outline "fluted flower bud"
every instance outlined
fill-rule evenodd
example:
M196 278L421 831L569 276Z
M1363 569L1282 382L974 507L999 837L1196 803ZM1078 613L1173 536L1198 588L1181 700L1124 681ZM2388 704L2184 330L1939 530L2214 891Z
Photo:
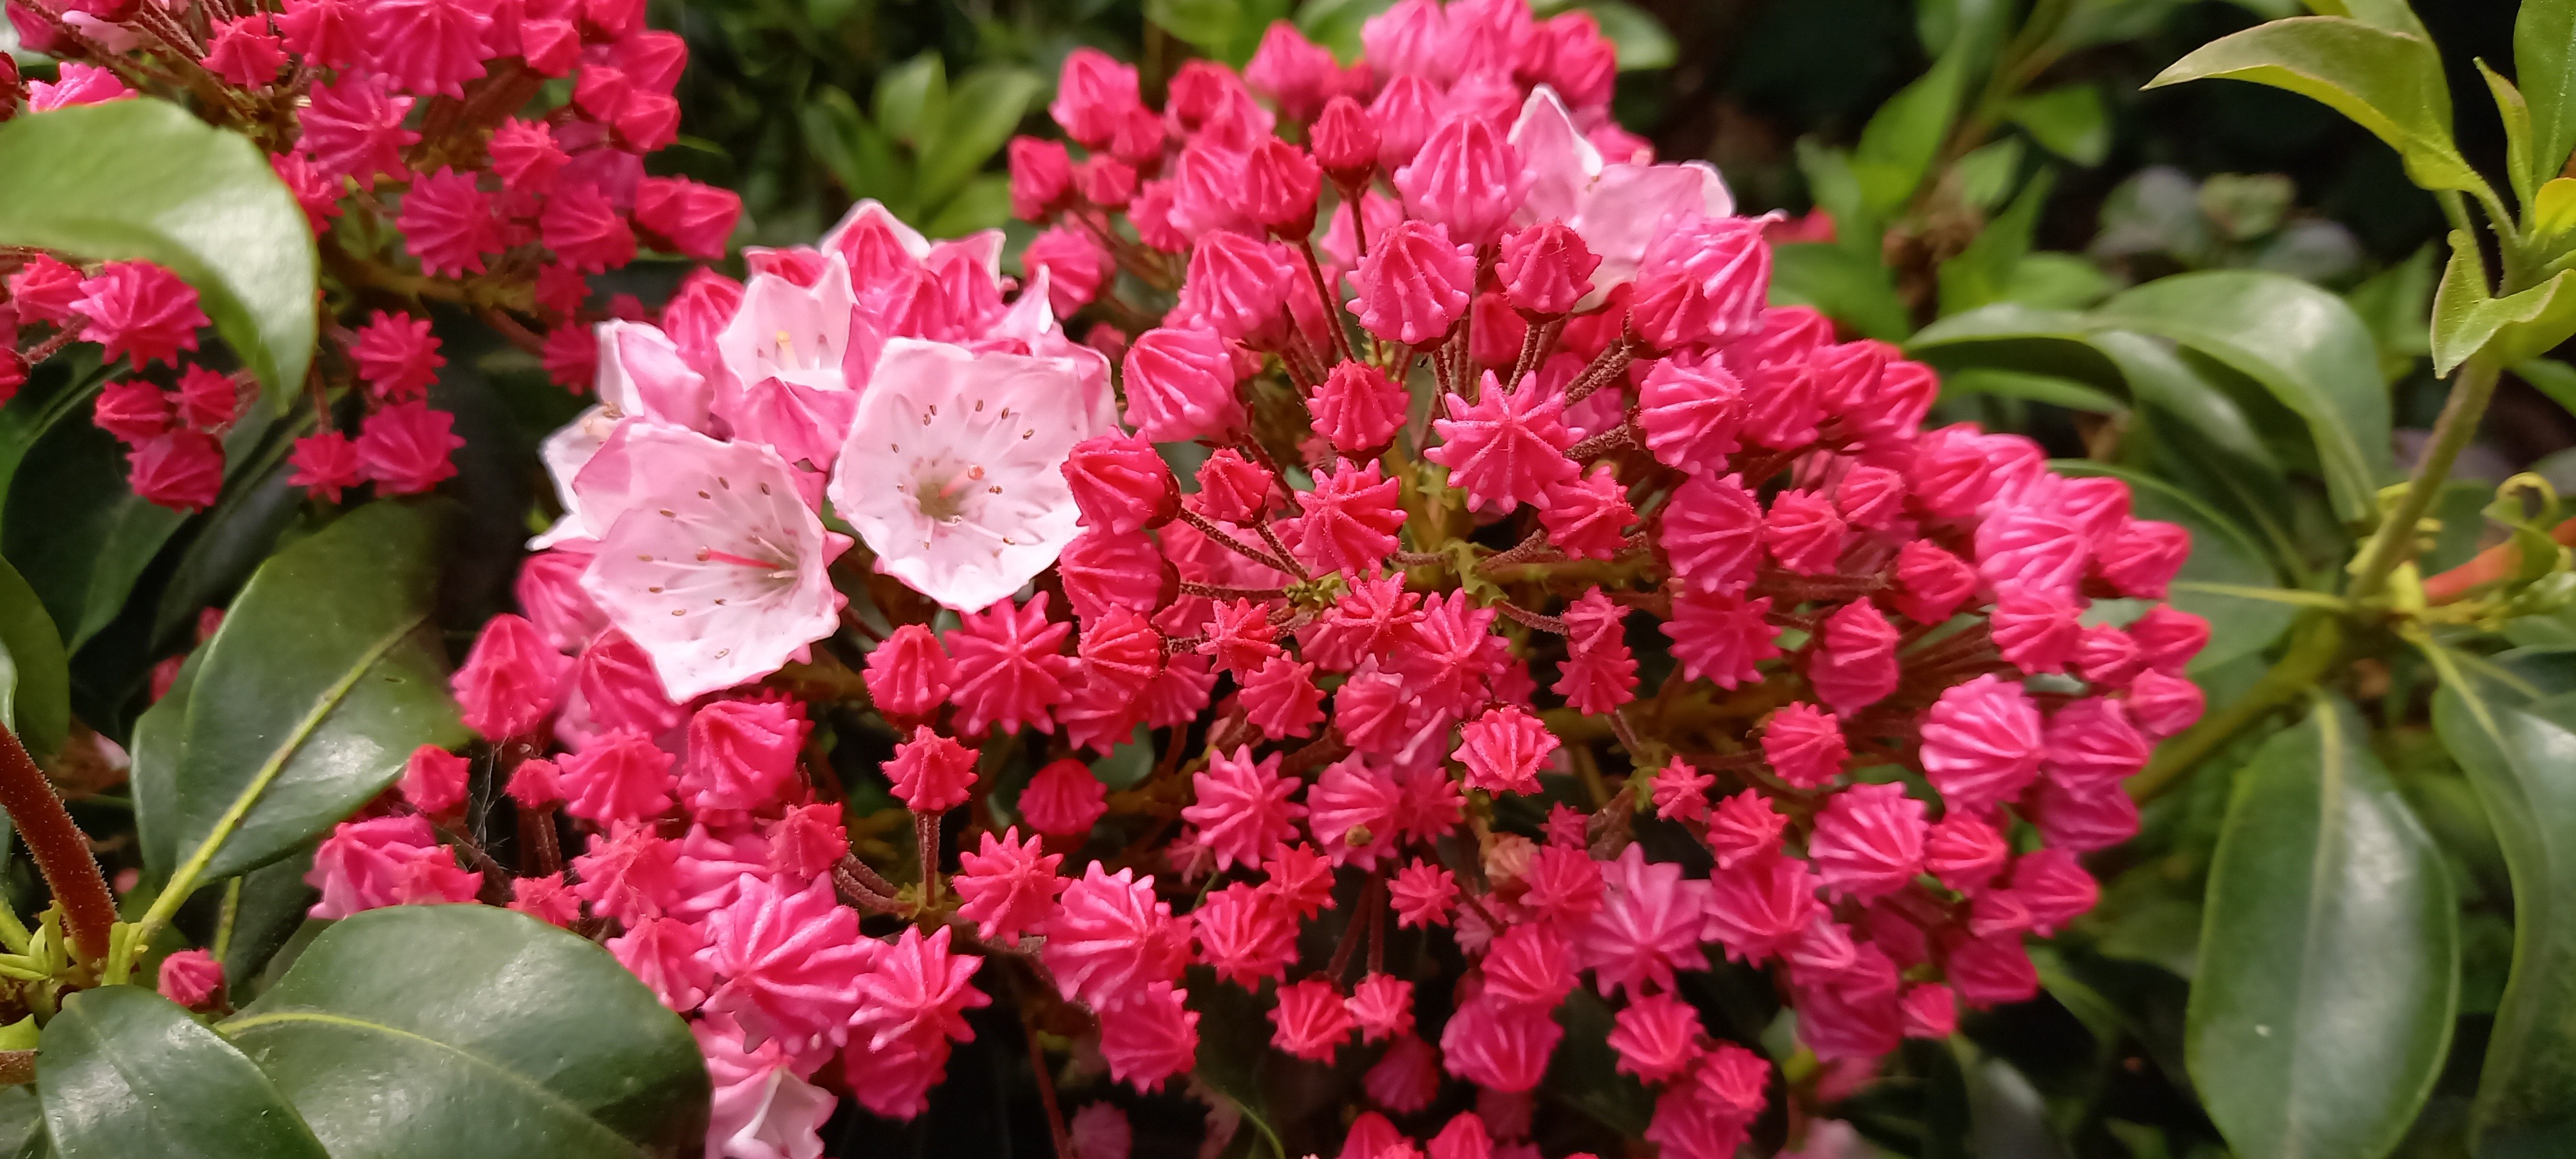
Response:
M1326 103L1310 134L1314 158L1338 186L1354 186L1365 183L1376 166L1380 148L1379 133L1373 116L1355 100L1347 95L1334 97Z
M1177 515L1180 492L1168 465L1147 439L1130 435L1106 434L1076 444L1062 469L1081 513L1080 524L1120 534L1163 525Z
M1590 277L1602 259L1591 252L1578 234L1561 220L1550 219L1503 238L1499 273L1512 307L1533 318L1550 318L1568 313L1594 288Z
M1245 162L1243 196L1248 216L1283 238L1296 239L1306 237L1314 223L1322 176L1319 166L1303 149L1273 137L1256 146Z

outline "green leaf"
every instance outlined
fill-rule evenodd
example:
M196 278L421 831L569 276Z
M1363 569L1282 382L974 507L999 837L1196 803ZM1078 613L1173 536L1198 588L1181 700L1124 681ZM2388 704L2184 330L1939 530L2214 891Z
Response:
M2024 143L2018 137L2004 137L1973 150L1953 164L1948 177L1961 204L1980 213L1989 213L2012 193L2025 151Z
M1864 336L1889 341L1901 341L1912 326L1887 268L1872 258L1833 243L1788 243L1774 246L1770 301L1777 305L1810 305Z
M2238 1155L2309 1159L2378 1159L2400 1141L2439 1074L2449 1043L2458 995L2458 905L2439 853L2372 752L2366 726L2347 701L2321 694L2305 723L2272 736L2241 775L2211 867L2199 966L2186 1017L2186 1063L2210 1116Z
M2365 25L2426 40L2430 39L2429 33L2412 10L2410 0L2306 0L2308 8L2320 15L2350 18ZM2249 10L2263 11L2254 4L2244 4Z
M812 89L799 113L807 146L853 200L873 199L890 206L910 208L911 170L909 161L901 157L886 133L864 115L844 91L826 84Z
M1937 272L1942 313L1947 314L1973 309L1999 300L2015 267L2029 252L2041 209L2053 184L2053 173L2044 170L2033 177L2004 212L1993 219L1962 252L1942 264Z
M970 180L941 206L922 228L925 235L931 238L957 238L983 230L1001 228L1011 217L1009 177L1003 174L979 174Z
M29 449L0 509L0 553L18 564L71 653L115 619L146 567L187 517L135 495L126 480L122 448L115 438L87 421L56 422Z
M1045 81L1034 72L1015 68L991 68L971 73L961 82L951 100L945 124L936 135L922 142L915 194L919 206L940 205L1005 146L1033 100L1045 89Z
M205 313L282 410L299 398L316 339L317 254L308 221L260 151L247 137L207 125L173 104L136 98L23 116L0 126L0 244L42 247L96 259L149 259L172 270L198 290Z
M328 1159L324 1149L266 1074L223 1038L194 1020L185 1009L145 988L117 984L72 994L45 1028L38 1059L38 1088L53 1149L64 1159L245 1159Z
M2252 378L2305 421L2316 444L2330 496L2340 517L2360 523L2376 515L2378 486L2391 472L2389 399L2378 372L2378 351L2366 325L2340 298L2318 287L2285 276L2245 271L2209 271L2159 279L2112 297L2094 316L2105 324L2170 338Z
M1947 134L1958 108L1962 78L1958 55L1945 53L1928 72L1891 97L1866 124L1849 163L1868 210L1882 216L1902 206L1922 183Z
M2076 164L2088 167L2102 163L2110 144L2108 117L2098 88L2089 84L2075 84L2016 98L2003 107L2006 119L2027 131L2041 146Z
M445 654L429 616L439 559L440 520L425 506L379 500L272 557L253 577L204 651L199 677L190 693L173 791L166 814L183 874L200 886L273 860L329 828L397 778L409 754L424 743L449 748L469 739L446 688Z
M254 988L262 972L305 922L310 909L319 899L318 891L304 880L312 867L313 851L310 847L243 875L234 923L222 959L231 1000L238 1004L259 992Z
M1287 0L1145 0L1145 18L1221 62L1238 68L1248 61L1270 23L1289 14Z
M2576 1152L2576 1105L2567 1095L2576 1085L2576 909L2576 793L2576 697L2559 695L2533 701L2496 682L2445 682L2436 693L2433 712L2438 735L2469 776L2502 851L2512 882L2515 941L2512 966L2485 1057L2470 1126L2475 1153L2487 1159L2554 1156Z
M2532 175L2543 180L2555 177L2576 145L2576 4L2566 0L2527 0L2519 6L2514 33L2515 79L2529 107L2532 132L2530 158Z
M62 640L38 596L13 566L0 558L0 659L8 670L0 676L0 722L5 722L31 752L41 756L53 753L69 732L69 680Z
M1973 367L1942 376L1942 398L1975 395L2020 399L2099 414L2122 415L2129 409L2122 400L2096 388L2068 378L2004 369Z
M949 102L945 66L937 51L926 51L882 74L876 87L873 102L876 123L891 137L917 149L940 133L945 123Z
M2459 154L2451 138L2451 107L2438 53L2429 40L2342 17L2318 16L2272 21L2204 45L2163 71L2145 87L2152 88L2211 77L2243 80L2297 92L2327 104L2381 138L2399 153L2411 180L2427 189L2481 191L2486 185Z
M2137 517L2177 524L2191 533L2192 550L2168 599L2174 607L2206 618L2211 626L2210 642L2191 664L2192 672L2205 673L2240 657L2261 653L2289 627L2299 613L2296 605L2191 587L2275 590L2282 580L2250 536L2232 521L2167 482L2142 473L2087 461L2061 461L2051 464L2059 474L2075 476L2098 475L2119 478L2131 488L2132 511Z
M190 653L179 668L169 689L137 718L130 741L130 780L138 845L143 858L147 881L164 882L177 863L177 833L169 813L174 804L180 753L184 743L187 706L206 650L201 647Z
M1670 68L1679 60L1679 44L1655 16L1623 0L1583 0L1572 7L1591 13L1601 32L1614 45L1617 70L1622 72Z
M274 987L218 1028L266 1071L333 1155L403 1159L582 1159L694 1153L705 1131L711 1083L688 1028L602 947L512 910L470 905L390 907L362 913L333 925L305 949Z
M2383 376L2394 382L2412 371L2416 359L2430 354L2430 339L2426 323L2436 282L2433 247L2428 244L2398 263L2370 277L2345 295L2347 301L2368 325L2380 347Z
M2482 260L2472 239L2459 230L2450 234L2453 254L2434 297L2431 348L2437 375L2443 375L2484 348L2496 363L2511 365L2544 354L2576 333L2576 271L2562 271L2548 281L2502 299L2489 297Z
M2045 309L2078 309L2096 304L2118 288L2117 283L2097 265L2076 254L2041 252L2027 254L2014 263L2002 286L2002 300Z
M2536 236L2544 238L2554 237L2576 229L2576 178L2552 177L2541 185L2535 194L2530 223Z
M2532 126L2527 102L2512 83L2499 75L2482 60L2474 62L2495 101L2507 138L2507 165L2509 181L2519 201L2529 204L2539 185L2554 175L2554 171L2537 173L2533 162Z
M1297 9L1293 23L1311 40L1332 50L1340 62L1346 65L1358 59L1362 53L1361 31L1367 20L1392 6L1393 0L1306 0Z
M2515 375L2550 398L2572 415L2576 415L2576 368L2554 359L2538 358L2514 364L2511 368Z

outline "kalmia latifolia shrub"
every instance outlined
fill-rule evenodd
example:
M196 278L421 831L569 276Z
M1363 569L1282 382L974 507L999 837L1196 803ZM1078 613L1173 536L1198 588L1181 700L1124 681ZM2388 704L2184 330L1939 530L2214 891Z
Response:
M1710 167L1661 163L1607 119L1612 50L1582 13L1536 21L1518 4L1402 2L1367 23L1365 61L1346 68L1281 24L1242 73L1190 61L1158 110L1140 102L1137 72L1091 50L1068 58L1051 112L1065 138L1013 144L1013 201L1042 232L1018 284L998 274L999 234L932 243L868 203L810 248L749 252L746 283L701 273L660 316L599 325L598 406L547 444L564 510L454 679L492 773L538 839L506 883L440 843L468 801L469 760L424 750L395 796L337 830L315 860L323 917L399 903L494 901L594 935L695 1027L717 1081L711 1154L810 1157L839 1097L898 1120L921 1114L971 1010L998 1002L1074 1038L1073 1067L1143 1091L1192 1085L1213 999L1266 1008L1277 1059L1347 1065L1345 1154L1526 1155L1569 1002L1606 1003L1614 1065L1654 1095L1648 1139L1668 1157L1728 1157L1774 1099L1812 1117L1908 1037L1946 1038L1965 1009L2029 999L2039 982L2024 946L2088 910L2098 888L2078 859L2136 829L2122 781L2203 708L2184 672L2205 623L2157 602L2190 548L2179 528L2132 518L2121 482L2053 474L2034 443L1961 425L1921 431L1935 375L1800 308L1767 308L1766 220L1741 217ZM1688 977L1714 968L1767 973L1826 1080L1791 1087L1763 1049L1713 1033ZM1098 1099L1065 1108L1078 1138L1123 1154L1128 1124ZM625 159L626 121L574 111L549 130ZM627 186L556 161L555 196L614 206ZM1151 767L1115 792L1085 763L1141 738ZM523 194L470 177L506 235ZM833 762L831 747L877 746L883 765ZM624 61L612 38L578 60Z
M676 139L680 109L671 95L687 56L678 35L645 27L643 0L288 0L276 10L230 1L7 0L6 13L23 47L60 58L53 81L0 72L0 117L141 97L170 98L258 143L311 222L334 290L325 303L324 349L309 384L317 428L291 449L292 483L327 503L369 483L384 495L425 492L452 474L453 418L424 399L446 361L424 306L437 302L476 312L543 361L560 383L587 389L598 358L592 323L605 315L642 316L632 298L593 311L587 277L629 264L642 250L720 258L740 210L736 195L681 178L646 176L643 157ZM129 446L129 483L143 498L184 511L211 506L225 478L222 436L251 403L252 378L199 360L207 320L194 291L173 272L144 261L83 264L46 252L0 248L0 400L17 392L33 366L85 342L118 374L95 395L94 422Z

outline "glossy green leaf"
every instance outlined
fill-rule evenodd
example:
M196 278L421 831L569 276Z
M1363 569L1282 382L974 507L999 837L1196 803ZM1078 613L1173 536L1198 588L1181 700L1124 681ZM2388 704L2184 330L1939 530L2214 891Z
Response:
M2530 171L2536 180L2554 179L2576 145L2576 3L2569 0L2524 0L2518 10L2514 35L2515 79L2530 111L2531 130Z
M2485 184L2459 154L2451 136L2451 107L2439 55L2428 39L2342 17L2318 16L2272 21L2204 45L2160 73L2147 88L2206 78L2236 79L2287 89L2326 103L2397 149L2411 180L2431 190L2480 190Z
M2459 230L2449 235L2453 252L2434 297L2431 351L2437 375L2444 375L2484 348L2494 363L2509 365L2542 355L2576 333L2576 271L2561 272L2548 281L2503 298L2491 298L2475 240Z
M1288 0L1145 0L1145 18L1221 62L1238 68L1249 60L1270 22L1288 15Z
M2458 904L2439 853L2370 748L2368 728L2347 701L2319 694L2306 722L2273 735L2241 774L2210 870L2199 964L2185 1022L2187 1067L2210 1116L2238 1154L2273 1159L2378 1159L2401 1139L2438 1076L2449 1045L2458 993Z
M410 752L426 743L449 748L469 739L447 690L445 655L429 615L439 560L440 519L429 506L380 500L272 557L253 577L204 651L200 674L189 696L183 743L166 817L181 864L202 863L193 881L200 886L273 860L327 829L397 778Z
M114 437L85 420L54 423L29 449L0 509L0 553L18 564L63 638L67 651L75 651L116 617L146 567L186 518L135 495L126 481L123 449Z
M585 939L512 911L487 906L395 906L357 914L320 934L273 987L218 1028L263 1068L337 1159L584 1159L693 1153L706 1127L710 1084L703 1060L687 1027L606 951Z
M1889 214L1910 199L1925 178L1957 114L1963 80L1958 55L1944 53L1926 74L1912 82L1881 106L1864 127L1849 164L1858 181L1865 207L1874 213Z
M2506 132L2508 180L2519 201L2531 202L2539 185L2554 175L2554 171L2547 173L2536 172L2533 160L2533 130L2528 104L2513 83L2500 76L2482 60L2474 62L2493 99Z
M926 51L886 71L878 80L872 104L877 124L892 138L917 148L941 131L947 117L948 89L944 62L936 51Z
M197 289L205 312L281 408L299 397L316 339L317 258L311 227L263 154L245 135L213 127L173 104L137 98L24 116L0 126L0 244L48 248L97 259L149 259L171 269Z
M2167 482L2148 475L2088 461L2063 461L2052 464L2062 475L2107 475L2125 481L2131 489L2132 512L2138 517L2177 524L2192 533L2192 553L2180 571L2168 602L2210 621L2211 641L2191 663L2193 672L2207 672L2240 657L2261 653L2291 625L2299 609L2290 603L2228 594L2217 589L2273 589L2282 581L2250 536L2227 518Z
M136 833L148 880L164 881L177 862L177 836L169 811L174 804L180 754L185 738L186 710L205 652L202 647L191 652L182 663L167 691L137 718L131 737L129 779L135 811Z
M2093 306L2119 288L2119 284L2097 264L2073 254L2046 251L2027 254L2013 265L2002 286L2002 300L2044 309L2072 310Z
M1045 81L1032 71L1014 68L991 68L977 71L962 79L950 99L948 113L938 132L921 142L915 196L919 206L941 205L1005 146L1036 97L1045 90Z
M1658 19L1647 11L1622 0L1583 0L1571 7L1589 12L1594 18L1603 36L1610 40L1616 53L1616 67L1620 72L1669 68L1679 60L1679 45Z
M2005 105L2005 118L2027 131L2040 145L2076 164L2086 166L2098 165L2107 154L2110 144L2109 118L2098 88L2090 84L2074 84L2016 98Z
M313 849L306 848L243 875L234 920L222 959L231 999L238 1005L259 992L255 983L272 960L306 922L311 908L319 899L319 892L304 880L313 864Z
M1975 395L2019 399L2099 414L2113 415L2126 413L2127 407L2123 400L2089 385L2063 377L2004 369L1973 367L1942 376L1942 398Z
M6 672L0 675L0 717L32 752L40 756L52 753L63 741L69 729L69 679L62 640L36 592L7 560L0 558L0 660L5 660Z
M2329 492L2339 515L2352 523L2375 516L2377 487L2391 474L2389 398L2379 375L2377 348L2366 325L2341 298L2310 284L2280 275L2240 271L2213 271L2165 277L2116 295L2094 313L2102 324L2170 338L2252 378L2305 421L2314 440Z
M1898 297L1888 269L1875 260L1831 243L1788 243L1774 246L1770 299L1774 305L1810 305L1863 336L1899 342L1911 327L1903 303Z
M2014 268L2030 250L2040 212L2054 183L2052 174L2044 170L2029 181L2005 211L1995 216L1960 253L1940 265L1937 274L1941 310L1945 315L1982 307L2002 298Z
M1346 65L1358 59L1362 53L1361 31L1368 19L1392 6L1393 0L1305 0L1296 10L1294 21L1301 32L1313 41L1332 50L1340 62Z
M38 1056L38 1086L50 1140L62 1159L328 1159L324 1149L267 1076L237 1049L170 1000L137 986L107 986L71 995L45 1028Z
M2576 777L2576 698L2563 694L2535 700L2516 693L2497 681L2441 686L2434 699L2434 722L2441 739L2472 782L2503 855L2512 882L2515 940L2511 972L2496 1015L2472 1112L2471 1137L2481 1159L2532 1159L2576 1153L2576 1025Z
M853 200L872 200L909 212L912 182L910 162L899 154L887 133L860 111L846 92L825 84L812 89L799 112L806 145Z
M952 195L922 226L925 235L933 239L962 237L976 232L1002 227L1011 217L1010 188L1008 175L997 173L977 174Z

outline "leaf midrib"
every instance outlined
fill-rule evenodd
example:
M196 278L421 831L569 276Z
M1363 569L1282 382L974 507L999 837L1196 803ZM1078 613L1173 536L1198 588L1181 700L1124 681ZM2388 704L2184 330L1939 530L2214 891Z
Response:
M228 1038L238 1038L243 1032L268 1024L313 1022L429 1045L464 1060L479 1069L498 1075L508 1084L526 1091L541 1103L564 1111L574 1120L628 1152L640 1156L645 1154L641 1146L595 1119L588 1111L553 1089L499 1063L447 1042L396 1027L318 1010L289 1010L244 1015L216 1027Z

